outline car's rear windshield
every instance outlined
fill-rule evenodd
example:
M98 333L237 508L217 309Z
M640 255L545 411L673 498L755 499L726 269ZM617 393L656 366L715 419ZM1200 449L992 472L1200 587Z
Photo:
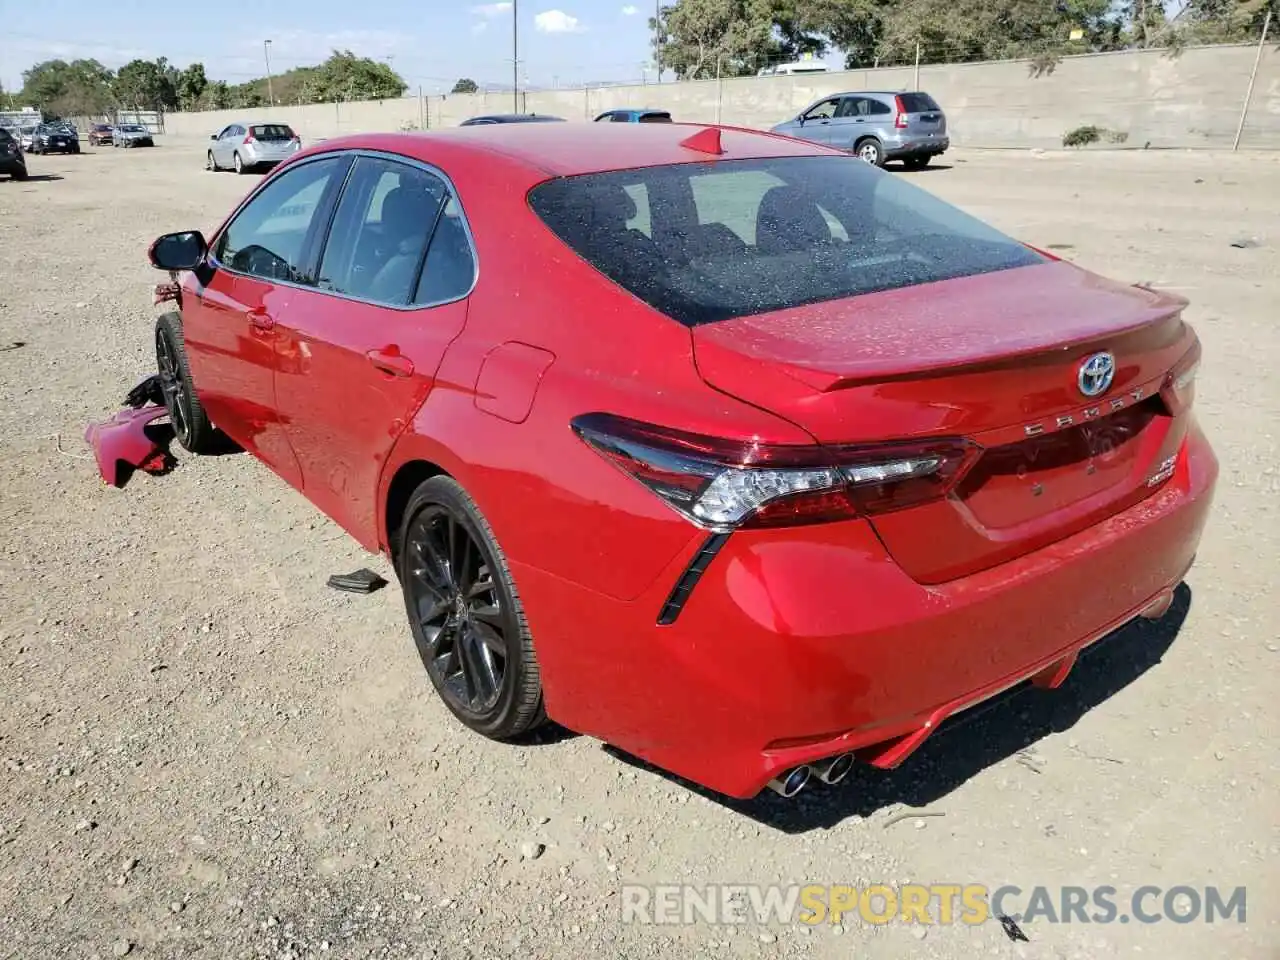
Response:
M131 133L136 132L145 132L143 127L139 125L122 125L119 129L123 132L127 132Z
M852 157L814 156L656 166L554 179L540 184L529 195L533 211L562 241L621 287L677 321L690 326L1044 262L1039 254L901 178Z
M935 112L941 109L935 100L926 93L902 93L897 95L901 100L904 112L909 113Z
M295 136L292 130L288 125L278 124L265 124L263 125L255 125L250 128L253 137L260 140L267 141L292 140Z
M6 128L0 128L0 142L12 142L14 138Z

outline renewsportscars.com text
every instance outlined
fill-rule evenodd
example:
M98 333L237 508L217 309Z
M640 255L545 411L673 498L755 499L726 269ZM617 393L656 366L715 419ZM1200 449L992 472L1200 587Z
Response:
M1141 885L1123 892L1112 886L1001 886L944 884L805 885L623 885L621 898L622 922L655 925L800 923L809 925L860 922L871 924L977 925L1004 916L1018 923L1125 924L1246 922L1246 888Z

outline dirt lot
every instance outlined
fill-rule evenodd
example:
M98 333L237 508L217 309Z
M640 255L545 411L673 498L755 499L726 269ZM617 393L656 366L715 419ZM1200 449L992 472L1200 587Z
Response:
M116 411L125 391L152 368L149 241L164 230L213 226L254 179L201 172L200 143L31 160L31 183L0 182L0 612L0 957L780 957L1280 957L1277 709L1280 435L1280 157L1252 155L959 153L914 181L1032 242L1129 281L1148 281L1186 293L1206 350L1197 407L1224 465L1216 509L1187 589L1162 624L1125 629L1084 662L1063 691L1020 697L936 740L899 772L856 775L837 788L731 806L623 760L593 741L565 734L522 746L496 745L463 731L435 698L410 642L396 588L360 598L326 588L326 576L367 564L391 574L249 457L187 458L166 478L138 476L121 492L103 487L81 439L85 423ZM995 921L975 927L839 925L623 926L622 883L903 883L1018 884L1021 888L1114 885L1121 908L1139 885L1247 887L1247 923L1025 923L1028 942L1012 943Z

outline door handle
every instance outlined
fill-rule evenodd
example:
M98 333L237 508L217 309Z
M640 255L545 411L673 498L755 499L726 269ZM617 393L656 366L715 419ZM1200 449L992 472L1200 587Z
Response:
M374 368L389 375L399 377L407 377L412 375L414 371L414 365L412 361L398 352L387 349L381 350L372 350L366 353L366 357Z
M249 323L255 330L263 332L270 332L274 327L274 319L269 315L264 307L259 306L251 309L247 312L247 316Z

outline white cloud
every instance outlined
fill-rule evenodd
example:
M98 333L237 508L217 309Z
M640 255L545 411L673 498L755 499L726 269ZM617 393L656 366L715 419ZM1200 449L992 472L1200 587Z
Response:
M539 31L546 33L572 33L581 32L585 29L577 18L558 9L538 13L535 17L535 28Z
M472 7L471 12L476 16L486 20L493 19L508 12L512 9L512 2L496 2Z
M638 12L638 7L629 4L621 8L621 13L625 16L635 16Z

